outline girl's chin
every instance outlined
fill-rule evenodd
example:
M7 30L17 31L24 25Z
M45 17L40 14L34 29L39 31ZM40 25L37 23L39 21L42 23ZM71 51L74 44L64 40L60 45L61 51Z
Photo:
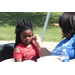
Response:
M24 45L28 45L32 43L31 42L23 42Z

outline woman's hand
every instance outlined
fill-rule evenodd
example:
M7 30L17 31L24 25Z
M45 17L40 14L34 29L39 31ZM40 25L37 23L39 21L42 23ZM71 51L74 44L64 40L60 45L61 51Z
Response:
M60 60L58 61L61 61L61 57L56 58Z
M75 62L75 59L71 59L70 62ZM58 61L61 61L61 57L56 58L60 60Z
M33 37L33 41L32 41L36 46L37 48L41 48L42 47L42 43L40 38L36 33Z
M36 34L35 34L33 38L33 41L32 41L38 49L40 53L41 57L44 56L50 55L52 53L45 47L44 47L39 36Z

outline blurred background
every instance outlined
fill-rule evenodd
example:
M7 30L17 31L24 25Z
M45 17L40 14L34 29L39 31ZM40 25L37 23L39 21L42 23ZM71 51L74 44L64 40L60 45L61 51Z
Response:
M34 34L38 34L40 37L41 39L42 35L42 34L45 22L47 15L48 12L0 12L0 41L4 40L7 41L11 41L15 40L15 28L18 22L19 21L15 21L22 18L24 18L29 19L33 24L33 32ZM43 40L44 41L45 41L48 42L46 41L51 42L59 42L63 39L62 38L61 30L58 23L59 17L63 12L51 12L50 15L49 20L45 33Z

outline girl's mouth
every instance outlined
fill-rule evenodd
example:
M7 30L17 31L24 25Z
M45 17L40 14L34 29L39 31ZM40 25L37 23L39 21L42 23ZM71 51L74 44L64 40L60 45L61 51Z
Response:
M27 42L25 43L30 44L30 41L28 40L25 41Z

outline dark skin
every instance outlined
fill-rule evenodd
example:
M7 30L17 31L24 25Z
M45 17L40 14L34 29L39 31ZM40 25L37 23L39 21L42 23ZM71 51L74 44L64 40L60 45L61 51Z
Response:
M31 45L31 44L33 37L33 33L31 29L27 29L29 30L25 30L20 33L20 37L22 44L26 47L30 47ZM22 62L22 61L21 57L20 59L15 59L15 62ZM15 52L20 52L19 48L15 48Z

